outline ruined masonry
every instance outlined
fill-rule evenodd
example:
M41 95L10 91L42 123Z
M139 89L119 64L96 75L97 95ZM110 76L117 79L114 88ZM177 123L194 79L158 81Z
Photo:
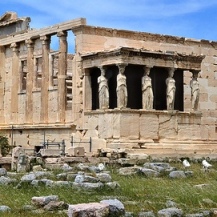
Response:
M217 42L205 40L196 40L188 38L138 32L91 26L87 25L85 18L76 19L41 29L33 29L29 26L30 18L19 18L15 12L6 12L0 19L0 130L8 136L12 146L21 146L27 149L33 148L40 149L41 144L46 141L55 142L64 140L66 153L70 147L84 147L86 153L96 153L98 149L125 149L132 153L142 153L154 156L190 156L217 157L217 151ZM52 48L54 36L58 41L58 48ZM73 54L68 53L73 50Z

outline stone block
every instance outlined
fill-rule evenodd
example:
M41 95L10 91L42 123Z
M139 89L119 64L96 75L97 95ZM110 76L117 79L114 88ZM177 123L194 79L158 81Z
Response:
M59 148L58 150L54 149L40 149L40 153L42 157L58 157L61 155L61 151Z
M58 158L49 158L49 157L45 159L45 163L48 164L53 164L60 163L60 160L62 159Z
M139 137L139 114L137 113L123 113L121 114L120 125L120 134L121 138L138 139Z
M91 216L95 217L100 216L104 217L108 216L109 212L109 206L108 204L98 203L87 203L89 204L82 203L84 204L69 205L68 210L68 217L85 216Z
M70 156L81 157L85 155L85 152L84 147L72 147L68 148L67 152L68 154L66 155Z
M171 139L175 139L177 135L178 122L177 117L176 115L171 115L167 114L169 115L160 115L159 120L159 127L158 132L160 137L163 138Z
M158 118L156 114L150 113L149 114L145 113L140 116L140 133L141 139L156 139L158 138L158 134L159 122Z

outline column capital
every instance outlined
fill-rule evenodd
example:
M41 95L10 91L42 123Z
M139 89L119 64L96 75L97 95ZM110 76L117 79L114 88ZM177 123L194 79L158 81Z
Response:
M68 34L67 31L59 31L61 32L57 32L57 37L67 37Z
M34 41L32 39L28 39L24 41L26 42L24 43L26 43L28 48L32 48L34 45Z
M40 36L40 40L41 40L43 45L50 43L50 37L51 39L50 35L42 35Z
M98 68L99 68L101 72L105 72L107 68L107 66L103 65L102 66L98 66Z
M121 64L116 64L117 67L118 65L119 71L120 71L124 73L125 69L125 67L129 64L125 63L119 63Z
M193 74L197 74L202 70L196 69L190 69L189 71Z
M10 49L11 47L13 52L17 52L18 50L18 44L17 43L13 43L10 45Z

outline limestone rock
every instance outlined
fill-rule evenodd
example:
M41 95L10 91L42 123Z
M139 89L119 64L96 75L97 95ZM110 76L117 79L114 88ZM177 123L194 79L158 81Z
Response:
M6 176L7 174L7 170L4 168L0 168L0 176Z
M23 210L32 211L30 210L35 210L36 209L35 206L31 205L25 205L21 208L23 208Z
M64 163L62 167L60 168L64 171L72 171L74 169L72 167L65 163Z
M81 174L81 175L78 174L75 178L74 182L77 183L83 183L85 179L84 177L85 176Z
M159 210L157 214L158 214L158 217L181 217L183 215L183 211L180 209L173 207L169 208L167 208L165 209Z
M146 168L152 169L157 171L159 172L163 172L170 169L171 168L169 163L157 162L153 162L155 163L145 163L143 166Z
M55 181L54 183L53 181L53 186L57 186L64 187L62 186L70 187L71 186L70 182L66 181Z
M11 210L11 208L7 206L3 205L1 205L0 208L0 213L3 212L10 212Z
M13 179L9 177L1 176L0 179L0 185L6 185L12 183L12 182L16 182L18 180L14 179Z
M166 206L167 208L172 207L177 207L177 204L173 201L170 200L166 201Z
M25 175L21 177L21 181L23 181L30 182L36 179L36 175L33 173L28 173L30 174L25 174Z
M95 176L99 179L100 182L104 183L111 182L112 179L110 175L106 173L99 173Z
M85 175L84 178L84 182L86 182L95 183L99 181L99 179L95 177L87 175Z
M123 203L122 204L119 200L115 199L111 199L107 200L103 200L99 202L102 204L110 205L109 206L109 214L112 216L120 216L124 215L125 211L125 209Z
M90 169L89 168L89 166L82 163L79 163L77 166L78 169L82 171Z
M98 190L102 188L103 187L105 186L100 182L96 183L90 183L86 182L80 183L73 182L73 186L81 188L87 190Z
M87 204L83 203L85 204L69 205L68 210L68 217L86 216L97 217L107 217L109 213L109 205L100 203L91 203Z
M41 165L35 165L36 166L33 166L32 170L34 171L32 172L38 171L42 171L43 169Z
M119 174L124 175L132 175L138 173L138 172L140 168L141 167L124 167L119 169Z
M186 178L185 172L183 171L172 171L171 173L170 171L169 177L172 178Z
M58 196L56 195L51 195L49 196L44 196L36 197L32 197L32 204L36 205L37 206L43 206L47 205L50 201L58 201Z
M67 173L59 173L61 174L57 174L56 177L58 179L60 179L65 180L67 177Z
M120 186L118 182L108 182L104 184L106 185L104 186L110 187L108 188L115 189L120 187Z
M152 169L144 168L142 168L138 171L147 177L156 177L160 175L160 173Z
M35 177L38 178L42 178L43 176L43 178L52 176L52 172L44 171L38 171L34 172Z
M45 204L44 209L48 211L60 210L67 209L68 209L68 205L66 204L62 201L50 201L46 206Z
M72 173L67 173L66 180L69 181L74 181L74 180L77 175L78 174Z

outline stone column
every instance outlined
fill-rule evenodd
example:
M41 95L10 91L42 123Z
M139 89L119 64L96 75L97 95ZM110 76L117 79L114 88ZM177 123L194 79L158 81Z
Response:
M145 66L144 69L144 76L142 78L142 85L141 83L142 89L142 103L143 107L142 108L146 110L150 110L153 109L153 97L152 82L150 77L149 76L151 68L152 67Z
M173 77L175 69L176 68L168 68L168 78L166 80L166 87L167 85L166 94L167 106L167 110L174 110L175 94L176 89L175 80Z
M4 87L5 77L4 79L5 73L5 48L0 46L0 123L4 123L5 122L4 115Z
M16 43L12 43L11 46L13 52L12 63L12 78L11 95L11 122L13 123L17 123L18 105L18 95L20 80L20 76L19 71L20 73L19 60L19 51L18 46Z
M41 36L40 38L42 42L42 77L41 96L41 108L40 119L41 123L47 123L48 121L48 96L49 78L49 61L50 43L50 36Z
M99 105L99 109L108 109L109 107L109 94L108 81L105 75L106 71L106 67L104 66L103 66L99 67L99 68L101 72L101 75L99 76L97 81L98 83L98 91Z
M127 106L128 95L127 90L126 80L126 76L124 75L125 67L128 65L126 64L119 64L117 65L119 69L119 73L117 77L117 86L116 90L117 94L117 108L122 109L122 108L126 108Z
M90 74L89 69L86 69L84 75L84 85L83 89L84 91L83 98L84 96L83 102L84 100L84 109L86 110L90 110L88 111L92 110L92 93L91 82L91 78Z
M200 92L199 83L197 79L198 77L199 71L195 70L191 70L192 74L192 80L190 81L191 95L191 107L192 111L196 111L198 110L199 100Z
M66 100L66 83L67 65L67 50L68 46L67 41L67 32L58 32L57 35L59 38L59 54L58 73L58 114L59 112L58 120L60 123L64 123L65 121Z
M27 56L27 69L28 73L27 74L26 91L26 113L25 111L26 117L26 123L32 123L33 119L33 94L32 96L33 85L34 67L34 59L33 55L34 49L34 45L33 41L29 39L30 40L26 40L27 47L28 51Z

